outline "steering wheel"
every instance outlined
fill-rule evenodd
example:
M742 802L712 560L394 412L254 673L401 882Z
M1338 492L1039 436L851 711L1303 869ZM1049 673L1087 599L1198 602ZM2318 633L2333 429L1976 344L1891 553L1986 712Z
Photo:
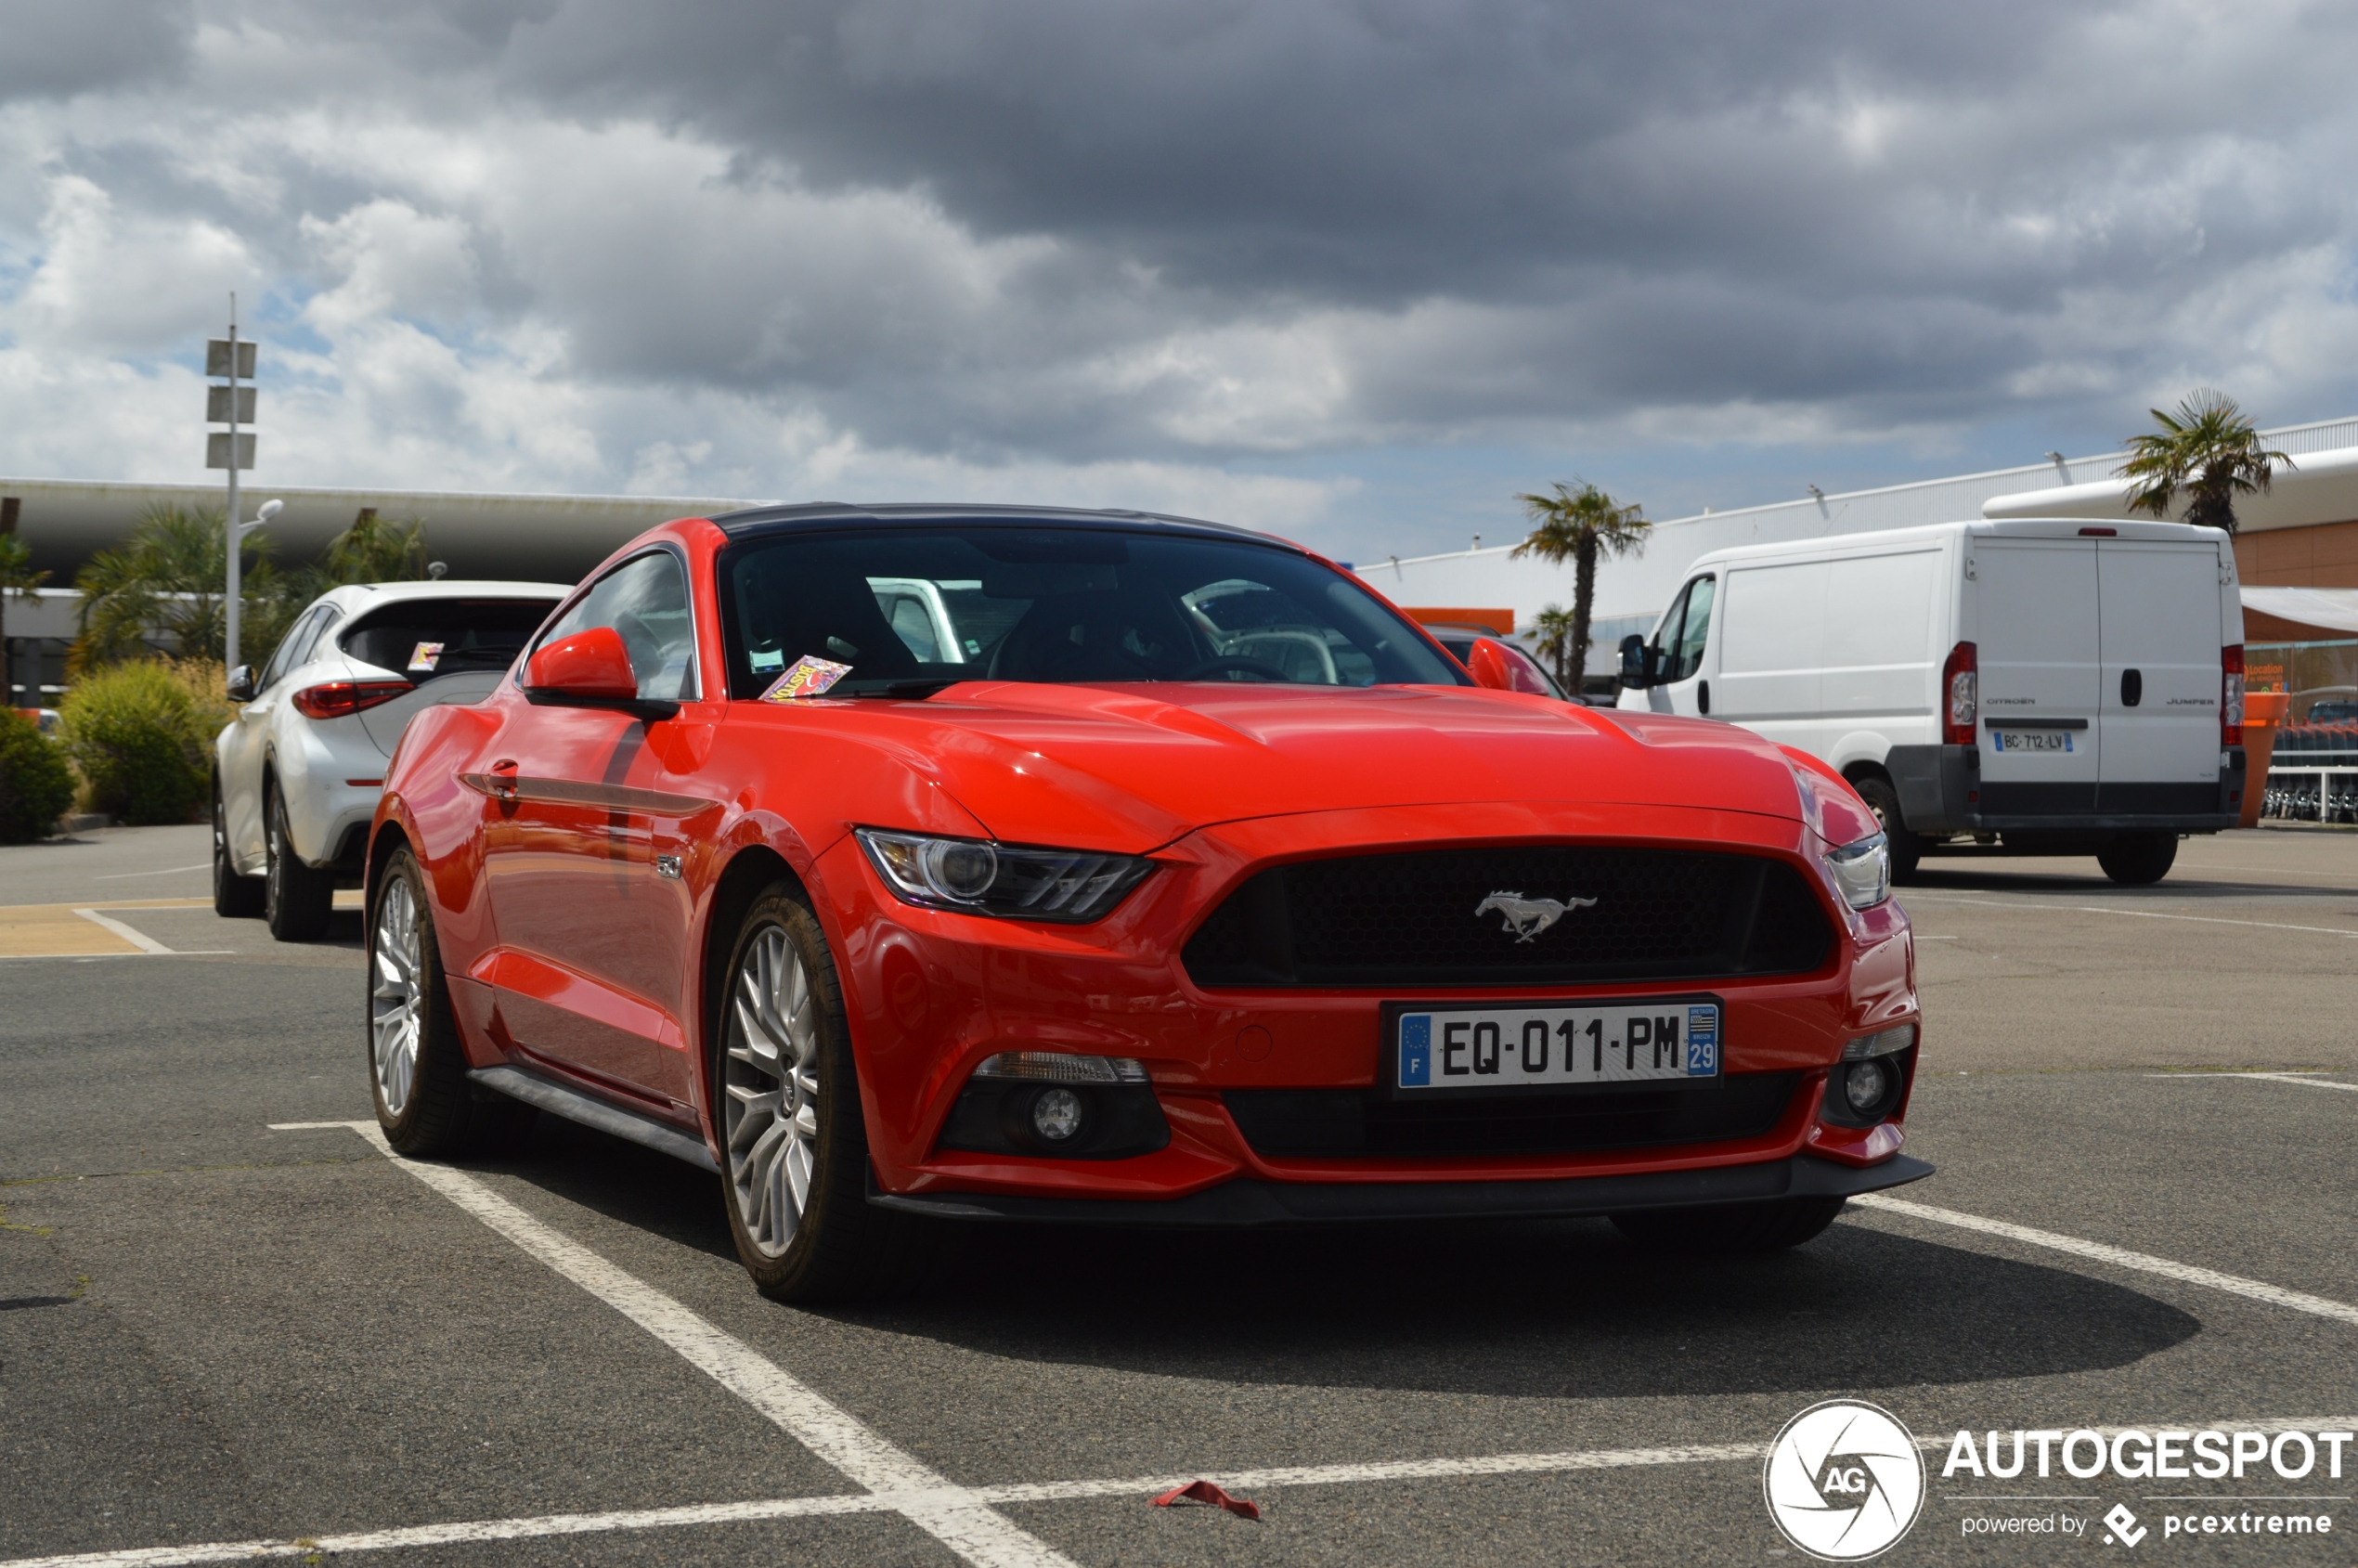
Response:
M1265 680L1286 683L1290 678L1284 670L1263 661L1239 656L1222 655L1203 660L1183 671L1173 679L1180 680L1193 680L1220 671L1234 670L1258 676Z

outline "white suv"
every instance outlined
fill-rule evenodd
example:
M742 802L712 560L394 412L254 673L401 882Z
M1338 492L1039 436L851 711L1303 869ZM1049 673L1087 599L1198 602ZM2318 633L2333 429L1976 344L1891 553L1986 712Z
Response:
M426 706L476 702L490 693L569 587L534 582L428 581L346 586L325 594L300 616L258 675L243 665L229 674L229 697L243 706L215 741L213 823L214 908L224 917L265 916L279 940L310 940L325 933L335 887L358 885L368 829L380 796L385 766L409 717Z

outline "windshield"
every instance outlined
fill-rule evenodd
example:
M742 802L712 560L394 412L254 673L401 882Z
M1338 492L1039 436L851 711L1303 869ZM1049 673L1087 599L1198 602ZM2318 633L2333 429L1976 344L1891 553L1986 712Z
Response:
M1351 686L1468 683L1410 625L1352 578L1287 549L1250 542L1077 528L947 526L784 535L732 546L720 564L732 697L755 698L803 656L850 666L834 694L902 694L967 680L1076 682L1209 680Z

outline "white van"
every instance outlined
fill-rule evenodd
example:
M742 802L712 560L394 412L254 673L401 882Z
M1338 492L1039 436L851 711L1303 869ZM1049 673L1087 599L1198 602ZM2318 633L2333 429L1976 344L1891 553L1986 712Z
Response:
M2115 881L2150 884L2168 873L2180 836L2235 826L2244 791L2242 619L2231 543L2220 531L2165 523L2028 520L1962 523L1730 550L1701 557L1650 639L1624 640L1619 706L1722 719L1825 759L1850 780L1890 833L1895 875L1911 875L1921 853L1977 848L2013 853L2093 854Z

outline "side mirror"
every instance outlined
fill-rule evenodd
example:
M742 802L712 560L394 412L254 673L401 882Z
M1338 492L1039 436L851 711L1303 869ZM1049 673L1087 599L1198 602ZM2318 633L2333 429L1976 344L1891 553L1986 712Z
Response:
M544 706L611 706L636 704L638 689L628 649L618 631L610 627L591 628L544 645L532 655L525 667L524 685L528 701Z
M1536 666L1518 649L1491 638L1477 638L1470 653L1466 667L1477 684L1489 689L1522 692L1544 695L1553 695Z
M253 668L248 665L240 665L228 672L226 680L226 695L228 701L240 704L249 703L255 697Z
M1656 684L1657 652L1649 646L1642 636L1635 633L1624 637L1620 644L1619 684L1625 688L1643 690Z

